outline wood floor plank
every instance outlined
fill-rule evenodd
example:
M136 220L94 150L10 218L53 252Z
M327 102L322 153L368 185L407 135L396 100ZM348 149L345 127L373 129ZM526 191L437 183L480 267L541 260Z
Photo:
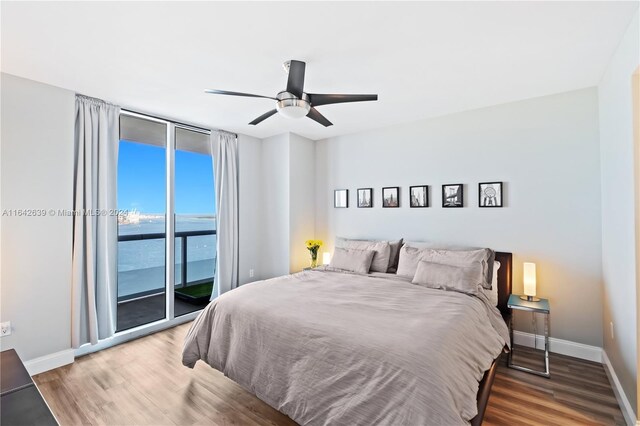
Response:
M296 425L291 419L269 406L217 371L199 362L193 370L181 365L182 342L190 324L188 323L121 345L79 358L72 364L33 377L61 425L212 425L217 426L238 425L263 426ZM527 426L572 425L624 425L624 420L603 368L600 364L551 353L551 380L507 368L505 356L500 361L484 421L486 426L519 425ZM540 351L517 347L519 361L539 366Z

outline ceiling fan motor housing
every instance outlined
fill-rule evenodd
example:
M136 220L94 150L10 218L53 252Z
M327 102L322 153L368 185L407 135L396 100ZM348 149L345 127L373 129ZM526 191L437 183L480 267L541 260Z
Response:
M309 98L305 92L300 99L293 94L286 91L281 91L276 95L277 101L276 110L282 115L288 118L300 118L306 116L309 112L311 108Z

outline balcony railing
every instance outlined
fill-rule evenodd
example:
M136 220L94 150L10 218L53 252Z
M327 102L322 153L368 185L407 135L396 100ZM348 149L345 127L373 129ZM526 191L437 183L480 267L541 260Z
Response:
M179 256L181 265L180 272L180 283L175 287L185 287L188 285L194 285L206 282L212 282L214 278L213 276L188 282L188 241L189 237L195 237L212 235L216 235L216 230L198 230L196 231L178 231L174 233L176 241L179 239L181 243L181 248ZM166 238L166 233L153 233L127 234L118 236L118 242L126 242L161 239ZM129 300L136 297L141 297L159 292L157 290L149 290L121 297L118 300ZM176 253L176 258L178 257L178 253ZM163 287L160 291L164 291Z

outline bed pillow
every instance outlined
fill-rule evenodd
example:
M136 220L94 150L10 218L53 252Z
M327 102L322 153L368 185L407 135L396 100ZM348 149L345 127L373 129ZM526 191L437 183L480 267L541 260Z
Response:
M390 260L389 265L387 271L389 273L395 273L397 270L399 258L400 249L403 243L403 239L402 239L392 241L388 241L390 246Z
M369 272L375 252L372 250L365 250L341 248L337 247L334 251L329 267L333 269L345 270L362 274L366 274Z
M399 255L399 260L397 269L396 274L402 276L413 278L416 272L418 264L420 261L423 253L421 249L419 249L405 245L401 247Z
M466 266L456 266L436 263L422 260L418 264L412 283L430 288L454 291L475 295L483 291L482 284L484 279L482 266L480 262L476 262Z
M456 252L471 253L468 255L454 255L452 256L461 258L466 257L473 258L473 261L480 259L483 263L483 272L484 276L483 287L487 289L491 289L491 284L493 280L493 274L495 257L495 253L493 250L486 248L480 248L451 245L446 245L441 243L427 242L422 242L406 241L405 246L421 249L429 249L439 251L447 255L451 252ZM452 262L440 262L440 260L434 260L437 262L450 264ZM460 264L456 262L455 264Z
M389 242L385 241L353 240L337 237L335 247L362 250L370 250L374 251L373 262L372 260L370 271L373 272L386 272L389 266L391 250Z
M487 290L487 295L492 305L498 307L498 271L501 265L499 261L495 261L493 269L493 277L491 289Z
M487 289L491 288L491 281L487 281L488 276L493 277L493 265L491 268L491 273L486 273L489 268L489 258L494 255L493 251L489 249L483 249L463 251L425 248L417 248L406 244L401 248L397 275L412 277L415 275L419 261L424 260L431 262L455 266L470 266L476 262L481 263L483 274L483 287Z

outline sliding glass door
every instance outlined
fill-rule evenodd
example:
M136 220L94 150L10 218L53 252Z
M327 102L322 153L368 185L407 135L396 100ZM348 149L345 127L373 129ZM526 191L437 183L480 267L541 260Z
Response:
M175 284L174 313L176 317L201 309L208 303L213 290L216 257L215 194L213 183L213 165L208 135L181 128L176 128L175 148Z
M167 320L202 309L208 302L213 284L213 273L215 266L215 210L212 160L210 152L208 131L189 128L169 121L123 111L120 120L120 139L118 165L118 209L125 212L118 217L118 289L117 332L163 320Z

